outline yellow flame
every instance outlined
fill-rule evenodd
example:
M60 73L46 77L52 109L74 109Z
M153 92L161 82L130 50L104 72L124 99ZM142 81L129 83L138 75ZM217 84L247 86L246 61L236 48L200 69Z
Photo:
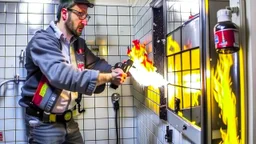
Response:
M181 49L179 43L177 41L173 40L172 36L171 35L167 37L167 55L169 55L180 51Z
M245 68L244 64L244 60L243 56L244 58L243 50L245 50L241 47L240 46L239 57L239 62L240 70L239 68L240 74L240 99L241 97L240 102L241 106L240 107L241 117L240 115L241 119L241 144L244 144L245 142L246 132L245 127L246 129L246 114L245 97L245 82L244 84L245 80L244 70Z
M219 59L217 63L215 73L213 69L214 74L213 78L214 88L214 97L218 105L221 110L221 114L220 115L224 124L227 125L227 130L220 129L222 140L221 144L240 144L240 140L238 134L237 135L238 129L237 125L236 106L236 97L231 88L232 82L230 75L230 71L233 64L233 59L231 54L226 54L224 55L219 55Z
M145 86L150 86L150 85L156 88L167 84L168 82L164 79L162 75L154 71L148 71L144 66L139 63L139 61L135 60L133 64L136 68L131 68L129 72L130 72L133 77L140 85Z
M154 66L152 61L148 59L148 57L145 45L144 44L140 44L139 40L135 40L133 41L134 45L130 50L128 47L128 51L127 53L131 60L134 62L133 65L136 68L131 68L129 72L130 72L134 79L140 84L144 86L150 86L150 85L156 88L167 84L167 82L163 77L163 76L155 71L158 70Z

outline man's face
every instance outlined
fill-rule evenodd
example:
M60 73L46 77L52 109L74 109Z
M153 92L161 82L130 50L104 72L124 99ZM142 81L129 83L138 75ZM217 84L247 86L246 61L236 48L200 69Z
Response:
M78 4L72 7L73 8L68 9L69 13L68 14L68 18L66 22L65 23L66 29L73 35L77 37L81 35L83 30L84 26L87 25L87 19L85 18L87 14L87 9L89 8L85 5L82 4Z

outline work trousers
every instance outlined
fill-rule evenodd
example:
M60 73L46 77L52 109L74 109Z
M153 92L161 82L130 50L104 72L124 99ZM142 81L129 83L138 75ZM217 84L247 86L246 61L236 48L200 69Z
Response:
M45 123L41 121L36 117L25 114L25 118L26 130L29 144L83 144L83 139L81 134L79 130L78 124L72 118L69 122L63 123L65 122L48 123Z

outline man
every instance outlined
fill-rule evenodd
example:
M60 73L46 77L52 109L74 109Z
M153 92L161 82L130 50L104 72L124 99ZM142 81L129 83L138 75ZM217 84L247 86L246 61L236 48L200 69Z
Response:
M123 83L127 75L119 68L114 69L105 61L94 55L87 47L84 40L79 37L81 34L90 17L87 13L88 7L92 8L94 5L86 0L61 0L60 3L57 15L57 22L51 22L47 29L38 31L27 45L26 54L26 63L25 67L27 71L27 76L26 81L22 89L22 98L19 102L20 106L25 107L25 119L27 130L27 134L29 143L51 144L63 144L61 143L80 144L84 142L79 131L78 125L72 118L78 113L82 113L84 110L80 108L81 94L85 94L90 95L94 93L99 93L103 91L105 87L105 83L110 82L116 85L119 85Z

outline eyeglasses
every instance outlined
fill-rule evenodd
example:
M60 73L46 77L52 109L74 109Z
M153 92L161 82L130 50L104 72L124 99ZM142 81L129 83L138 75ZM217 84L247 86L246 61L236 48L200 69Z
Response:
M85 13L81 12L78 11L74 9L68 8L67 10L72 12L77 15L80 20L82 20L86 19L87 23L91 17L91 16Z

